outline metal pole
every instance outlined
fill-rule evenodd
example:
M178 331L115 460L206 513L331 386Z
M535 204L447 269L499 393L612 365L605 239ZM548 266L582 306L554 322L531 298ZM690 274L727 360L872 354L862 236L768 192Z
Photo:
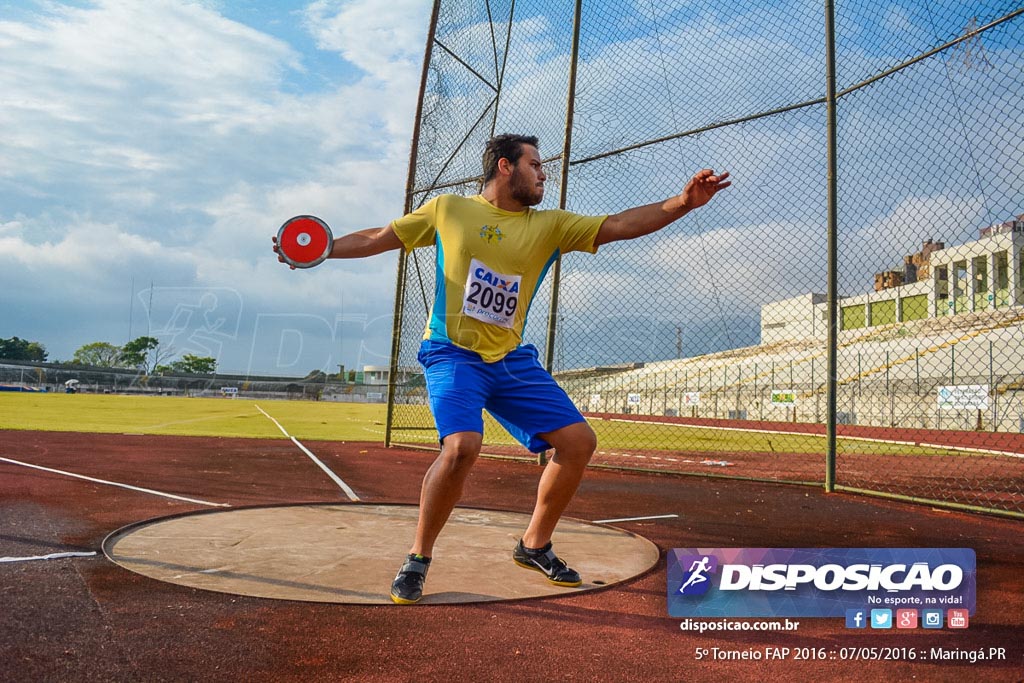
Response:
M737 377L736 411L737 420L740 417L741 405L742 383L743 385L742 374L742 370L738 368Z
M916 391L916 395L920 396L920 352L919 348L915 348L915 375Z
M815 358L811 357L810 389L814 396L815 400L815 415L814 420L816 424L820 421L819 398L815 380Z
M406 270L408 255L403 252L398 259L392 338L392 344L388 382L385 439L385 447L391 446L394 414L394 404L401 346L401 337ZM411 147L405 197L404 211L407 213L412 210L413 196L415 187L417 160L424 101L430 61L437 25L441 0L435 0L432 11L421 74L420 89Z
M994 362L993 345L991 341L989 343L989 390L992 401L992 412L993 432L998 431L998 412L997 407L998 393L994 384Z
M576 0L573 24L573 33L568 87L565 125L562 154L559 199L559 209L565 209L567 201L567 190L571 149L571 144L577 71L582 8L582 0ZM553 266L552 283L547 336L545 368L552 373L557 324L561 258L559 255Z
M131 288L129 314L129 322L128 337L127 342L132 341L133 314L134 304L134 276L131 279Z
M894 405L893 396L890 387L890 351L886 349L885 389L890 405L889 426L894 426Z
M498 64L496 40L493 32L494 28L494 24L491 14L490 3L487 3L488 18L491 29L492 46L494 50L494 54L497 83L496 82L497 89L494 106L494 114L491 125L490 136L494 136L500 108L500 98L503 91L503 85L505 70L507 63L515 10L515 0L513 0L510 6L507 31L503 54L500 66ZM481 178L481 189L483 183Z
M569 77L567 97L565 127L563 141L559 195L559 209L565 209L567 200L567 189L571 148L571 139L573 120L582 8L582 0L577 0L575 5ZM553 265L552 282L545 356L545 366L548 372L553 372L554 356L558 318L558 304L560 285L561 258L560 254ZM537 455L537 463L544 466L547 461L546 452L542 452Z
M836 88L835 39L835 16L833 0L825 0L826 80L827 84L826 103L827 127L827 274L828 281L827 298L828 313L827 340L828 349L827 430L825 489L829 493L835 491L837 435L836 412L837 395L838 303L838 224L837 207Z

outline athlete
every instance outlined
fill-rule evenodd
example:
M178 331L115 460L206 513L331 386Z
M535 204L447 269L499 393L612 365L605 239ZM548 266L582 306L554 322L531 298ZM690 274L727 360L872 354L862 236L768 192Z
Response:
M422 482L418 523L413 544L392 585L391 598L399 605L419 602L436 540L461 496L466 479L482 448L484 408L531 452L555 451L541 476L532 518L512 553L515 564L543 573L552 584L574 587L583 584L580 576L552 551L551 537L558 521L573 496L596 447L596 436L575 405L539 362L536 347L521 342L531 301L550 267L559 256L572 251L595 253L601 245L651 234L710 201L716 193L729 186L728 174L705 169L695 173L678 196L608 216L583 216L561 210L534 210L543 199L546 177L535 136L498 135L487 142L483 157L483 191L474 196L441 195L385 227L366 229L335 239L329 258L360 258L394 250L436 246L436 293L418 358L424 369L430 405L442 449Z

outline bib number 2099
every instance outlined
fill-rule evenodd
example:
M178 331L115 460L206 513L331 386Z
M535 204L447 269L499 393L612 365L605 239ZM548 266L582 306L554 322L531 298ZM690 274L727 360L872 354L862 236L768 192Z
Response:
M486 323L508 328L513 327L516 311L518 307L521 280L521 276L511 276L495 272L478 260L472 259L466 285L463 312L468 316Z
M495 314L513 316L517 306L518 300L517 296L507 295L501 291L496 291L489 287L473 281L470 286L471 291L467 298L467 302L477 304L486 309L492 310Z

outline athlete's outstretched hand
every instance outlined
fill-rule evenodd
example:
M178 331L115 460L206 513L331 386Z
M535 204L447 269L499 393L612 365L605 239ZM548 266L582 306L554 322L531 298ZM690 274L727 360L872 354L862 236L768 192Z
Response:
M286 263L285 259L281 256L279 246L277 240L277 235L271 237L273 245L273 250L277 256L278 261L282 263ZM296 270L295 266L289 264L290 270Z
M683 204L688 211L706 205L720 190L730 187L731 183L725 181L730 177L728 172L717 174L711 169L702 169L691 178L680 195Z

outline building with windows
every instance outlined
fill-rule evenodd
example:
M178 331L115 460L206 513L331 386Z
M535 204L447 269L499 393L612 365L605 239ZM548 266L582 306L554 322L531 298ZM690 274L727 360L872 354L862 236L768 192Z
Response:
M361 374L363 379L360 383L368 385L386 385L389 383L390 371L390 366L383 366L365 365ZM397 384L406 384L416 376L422 374L422 370L417 367L402 366L398 367Z
M875 291L840 299L840 331L857 330L896 323L990 311L1024 305L1024 213L1014 219L982 229L978 240L947 248L940 242L926 241L921 252L905 259L906 270L875 274ZM761 310L761 345L810 338L824 338L827 327L827 302L824 294L813 293L764 305Z

